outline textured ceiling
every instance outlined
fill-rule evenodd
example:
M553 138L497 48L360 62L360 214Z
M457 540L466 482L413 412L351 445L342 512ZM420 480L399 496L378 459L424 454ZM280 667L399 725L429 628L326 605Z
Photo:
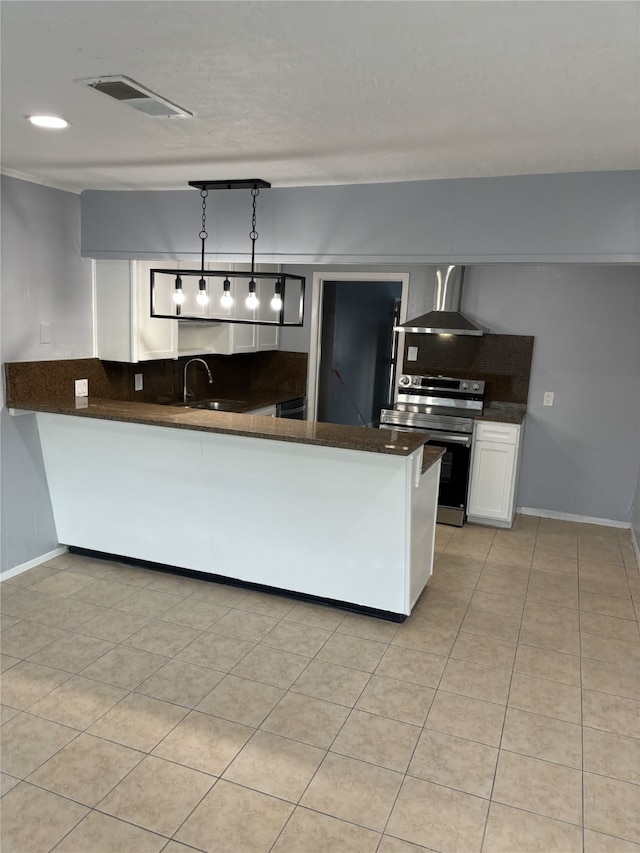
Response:
M2 46L2 171L70 190L186 188L188 180L259 177L277 186L341 184L546 173L633 169L640 168L640 3L613 0L552 2L377 1L193 2L182 0L43 2L0 2ZM193 118L151 118L74 81L81 78L123 74L194 113ZM54 112L73 122L67 131L45 132L32 127L23 117L34 112Z

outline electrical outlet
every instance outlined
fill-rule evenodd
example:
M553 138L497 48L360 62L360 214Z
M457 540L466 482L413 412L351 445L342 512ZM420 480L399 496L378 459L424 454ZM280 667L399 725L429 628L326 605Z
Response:
M552 407L554 404L554 392L550 391L545 391L543 397L543 406L548 407Z
M134 376L134 390L139 391L143 390L143 373L136 373Z
M417 361L418 351L418 347L414 346L409 346L407 353L407 360L413 362Z
M79 380L75 380L75 397L88 397L88 379L81 379Z

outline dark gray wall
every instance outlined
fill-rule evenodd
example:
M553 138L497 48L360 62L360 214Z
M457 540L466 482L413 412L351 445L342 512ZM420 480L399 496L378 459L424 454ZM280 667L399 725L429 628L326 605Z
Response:
M640 260L640 172L627 171L343 186L264 189L258 200L258 252L263 260L287 263L409 263L519 261L587 261L616 262ZM196 189L170 192L125 192L85 191L82 195L82 254L87 257L198 257L201 205ZM243 260L250 248L250 196L248 191L210 192L208 204L208 252Z
M2 280L1 306L2 330L0 355L2 362L88 357L93 355L90 262L80 257L80 196L3 176L1 184L2 250L1 268ZM2 572L36 559L56 548L58 544L44 472L35 415L11 417L4 405L4 380L0 421L1 478L0 568ZM40 344L40 323L49 323L51 344Z

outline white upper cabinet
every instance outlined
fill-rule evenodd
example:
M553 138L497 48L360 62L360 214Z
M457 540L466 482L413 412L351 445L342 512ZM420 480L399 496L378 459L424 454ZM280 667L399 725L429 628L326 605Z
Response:
M274 284L270 281L257 281L257 293L259 300L259 305L256 311L257 319L273 319L275 313L270 304L275 292ZM279 349L279 327L259 325L256 327L256 350L261 351ZM280 272L280 265L274 264L260 264L260 271L269 272Z
M178 324L175 320L150 317L150 269L163 265L169 268L169 262L162 261L96 260L94 267L94 323L96 338L96 354L100 359L127 362L135 362L158 359L176 358L178 353ZM173 304L158 306L169 313L173 313Z
M216 323L209 319L230 317L253 320L266 315L273 294L265 291L272 286L258 280L257 293L260 306L256 310L246 308L246 285L231 279L233 302L231 308L222 307L217 293L211 295L207 305L201 306L197 304L198 276L184 276L181 285L191 312L201 312L204 321L170 319L150 316L150 269L200 270L199 262L104 260L96 260L94 268L94 320L96 332L96 356L106 360L135 362L158 359L175 358L181 355L214 354L232 354L277 349L279 344L279 327L257 326L252 324ZM175 308L170 289L156 287L156 313L174 314ZM206 268L234 271L249 271L250 265L213 262L206 264ZM279 271L278 265L257 265L257 271Z

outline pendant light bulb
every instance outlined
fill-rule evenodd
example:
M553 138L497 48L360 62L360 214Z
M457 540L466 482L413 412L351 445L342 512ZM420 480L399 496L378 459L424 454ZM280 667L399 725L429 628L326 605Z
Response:
M230 308L233 304L233 298L231 295L231 284L228 278L226 278L223 283L223 293L220 299L220 303L222 307L226 308Z
M283 305L283 301L281 295L281 281L279 280L276 282L274 295L270 303L271 309L276 312L281 310Z
M199 279L199 291L196 297L197 303L202 306L206 306L209 302L209 297L206 290L206 282L204 278Z
M179 275L175 280L175 289L173 295L173 300L176 305L182 305L185 300L185 296L182 289L182 281Z
M255 281L252 279L249 283L249 294L247 298L245 303L247 308L251 310L255 310L259 305L259 301L255 293L256 285Z

